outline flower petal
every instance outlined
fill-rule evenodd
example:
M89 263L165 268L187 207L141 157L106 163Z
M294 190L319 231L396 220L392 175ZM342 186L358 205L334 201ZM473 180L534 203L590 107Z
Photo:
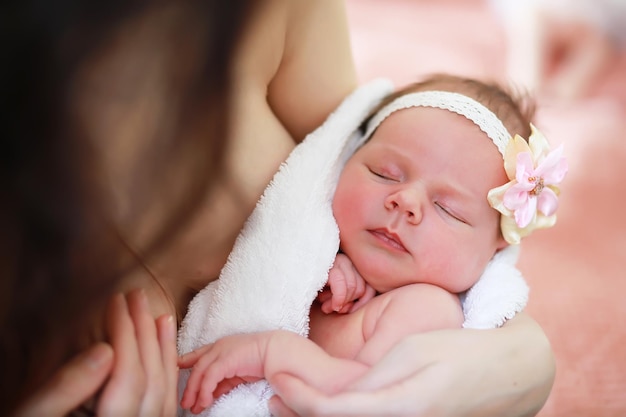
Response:
M520 135L515 135L515 137L510 140L505 150L504 159L504 167L508 177L511 180L515 178L517 162L517 155L524 152L531 152L530 148L527 142Z
M556 166L550 171L545 174L544 180L547 185L556 185L560 184L563 180L568 171L568 164L565 158L561 158L558 162Z
M505 216L501 216L501 228L502 234L506 241L510 244L519 244L523 236L520 234L521 228L520 230L515 221L512 217Z
M503 203L506 208L512 211L516 210L525 205L529 197L529 189L523 184L516 183L504 193L503 198Z
M558 198L554 191L550 188L546 187L542 191L537 198L537 206L538 210L546 216L550 216L554 214L558 207Z
M504 206L503 199L505 192L515 184L515 181L511 181L501 186L491 189L488 193L487 198L489 203L491 207L495 209L501 213L505 216L511 216L512 212Z
M521 184L528 184L528 177L533 176L534 174L534 166L532 157L529 152L522 152L517 155L516 180Z
M557 215L545 216L541 214L538 214L536 218L532 228L531 231L537 229L549 228L553 226L556 222L557 217L555 216Z
M540 175L544 178L544 182L548 185L557 185L563 180L568 170L568 165L566 160L562 155L563 149L563 145L551 152L536 171L537 172L541 171Z
M515 220L519 228L524 228L529 225L536 215L537 205L537 198L533 196L529 196L525 204L522 205L514 211Z
M549 152L550 151L550 147L549 143L543 134L531 123L531 134L529 138L529 146L531 150L533 156L536 163L540 163Z

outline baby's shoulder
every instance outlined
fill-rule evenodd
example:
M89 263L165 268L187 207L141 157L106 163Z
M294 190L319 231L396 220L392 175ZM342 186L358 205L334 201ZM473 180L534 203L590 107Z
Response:
M421 310L426 307L431 308L435 308L438 306L453 307L460 306L460 301L458 295L450 292L436 285L421 283L411 284L400 287L381 295L381 297L389 297L387 310L402 309Z
M464 319L461 305L458 295L437 286L429 284L411 284L393 290L378 296L374 299L378 305L372 304L370 314L365 314L365 327L369 328L372 332L389 325L397 326L399 322L404 326L410 327L412 332L417 332L441 328L460 327Z

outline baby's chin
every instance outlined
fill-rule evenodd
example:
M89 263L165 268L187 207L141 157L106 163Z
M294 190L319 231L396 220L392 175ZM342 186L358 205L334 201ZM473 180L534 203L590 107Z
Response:
M469 272L465 269L464 273L454 272L447 274L442 273L438 275L424 277L422 282L437 286L451 293L459 294L464 292L471 288L476 283L480 277L480 273Z

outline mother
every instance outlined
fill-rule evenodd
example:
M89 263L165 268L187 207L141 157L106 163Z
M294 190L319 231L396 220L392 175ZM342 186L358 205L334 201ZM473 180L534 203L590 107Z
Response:
M53 10L35 1L24 1L6 11L11 53L3 82L3 126L7 131L7 164L2 163L4 244L8 255L2 260L4 307L0 317L3 331L0 414L64 415L93 394L100 393L81 408L101 415L173 415L176 382L173 328L167 317L181 319L192 296L218 275L238 232L270 178L297 142L320 123L356 85L343 4L336 0L300 1L282 0L246 1L192 0L173 2L107 1L105 6L68 1L55 3ZM554 374L553 357L542 330L523 313L499 330L472 333L460 330L409 337L388 355L359 385L369 399L367 411L354 392L326 398L304 381L276 380L282 413L337 415L353 406L355 415L425 415L437 409L440 415L522 416L535 413L547 398ZM116 291L134 290L126 297L114 296L105 309L104 301ZM61 366L71 355L83 350L83 354Z

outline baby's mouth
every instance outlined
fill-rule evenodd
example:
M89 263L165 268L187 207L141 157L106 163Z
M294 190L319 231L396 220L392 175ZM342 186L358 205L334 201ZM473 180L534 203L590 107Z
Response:
M387 246L399 251L408 252L401 240L399 236L395 233L391 232L386 229L377 229L369 231L373 236Z

